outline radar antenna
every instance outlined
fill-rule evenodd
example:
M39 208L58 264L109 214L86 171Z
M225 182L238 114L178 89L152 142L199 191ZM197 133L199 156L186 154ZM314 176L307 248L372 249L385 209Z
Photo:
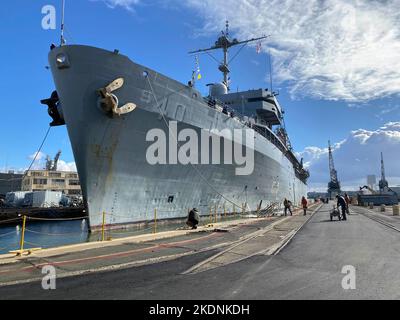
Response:
M226 21L226 27L225 31L221 31L221 35L212 47L205 49L201 49L194 51L189 52L189 54L204 53L208 53L213 50L222 49L223 51L223 60L220 64L218 69L223 73L223 82L227 87L229 91L229 74L230 72L229 65L233 60L247 44L256 41L262 40L267 38L270 36L264 36L256 38L248 39L249 40L240 41L236 39L231 40L229 36L229 21ZM242 44L243 46L239 50L235 56L230 60L228 60L229 48Z

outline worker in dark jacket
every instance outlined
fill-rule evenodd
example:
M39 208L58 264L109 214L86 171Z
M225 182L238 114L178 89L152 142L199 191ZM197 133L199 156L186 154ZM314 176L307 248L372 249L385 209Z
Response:
M291 217L292 215L291 206L291 202L285 198L284 201L284 215L287 216L287 210L289 210Z
M194 209L190 210L186 224L193 229L197 229L197 224L198 226L200 218L199 215L198 211L196 208L192 208Z
M338 209L340 206L342 213L342 220L347 220L346 214L347 204L345 198L342 196L338 195L336 196L337 200L337 205Z

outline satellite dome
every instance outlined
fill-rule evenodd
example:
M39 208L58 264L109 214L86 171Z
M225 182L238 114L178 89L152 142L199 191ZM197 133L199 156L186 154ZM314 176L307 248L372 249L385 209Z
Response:
M209 95L212 97L216 97L224 95L228 93L228 91L227 86L223 83L215 83L209 85Z

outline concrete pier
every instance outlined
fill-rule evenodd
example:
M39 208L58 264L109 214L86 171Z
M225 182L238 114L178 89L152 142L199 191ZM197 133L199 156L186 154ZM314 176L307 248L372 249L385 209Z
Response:
M304 216L302 209L297 209L292 216L274 216L258 218L240 218L235 220L204 225L195 230L178 230L147 234L101 242L92 242L36 251L27 256L17 257L13 254L0 255L0 272L2 276L0 286L34 282L42 279L41 268L45 265L51 265L56 267L58 277L70 277L82 274L151 264L171 260L201 252L211 252L237 244L238 246L252 243L251 247L243 247L242 256L250 256L261 251L274 253L310 218L311 214ZM309 213L316 212L320 205L315 203L309 207ZM259 240L255 243L249 241L255 237Z

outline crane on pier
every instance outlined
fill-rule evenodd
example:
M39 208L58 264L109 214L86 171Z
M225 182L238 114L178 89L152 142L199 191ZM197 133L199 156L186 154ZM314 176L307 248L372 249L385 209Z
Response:
M330 199L332 199L335 195L340 194L341 190L340 189L340 183L337 176L337 172L334 166L334 164L331 145L329 140L328 142L329 150L329 165L330 177L330 181L328 184L328 194Z
M383 154L381 151L381 180L379 182L379 186L380 192L384 192L388 190L388 182L385 177L385 170L384 165Z
M51 160L49 156L47 156L46 161L46 170L51 171L57 171L58 162L61 154L61 150L59 150L56 155L54 159L55 160Z

